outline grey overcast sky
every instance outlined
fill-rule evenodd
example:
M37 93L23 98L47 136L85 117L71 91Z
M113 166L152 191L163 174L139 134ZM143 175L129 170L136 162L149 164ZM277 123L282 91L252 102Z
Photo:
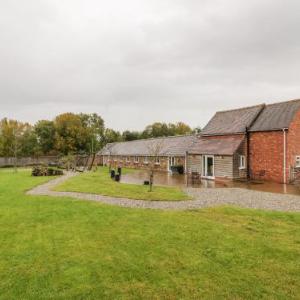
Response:
M61 112L98 112L105 120L107 126L120 130L129 129L141 130L146 125L155 121L175 122L181 120L193 126L203 126L215 111L243 106L300 98L300 0L136 0L25 0L0 0L0 117L15 118L33 123L39 119L51 119Z

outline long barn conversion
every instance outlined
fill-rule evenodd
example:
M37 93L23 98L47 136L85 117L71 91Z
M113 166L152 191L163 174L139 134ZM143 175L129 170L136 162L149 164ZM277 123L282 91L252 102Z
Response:
M138 168L147 169L154 164L154 169L161 171L171 171L172 166L182 166L185 172L187 162L186 158L187 152L198 139L195 135L189 135L185 136L177 136L147 139L124 142L108 144L98 153L101 157L104 165L114 164L120 166L125 166L129 168Z
M300 175L300 99L267 105L265 104L231 110L217 112L204 128L200 136L192 135L188 136L170 137L109 144L99 153L105 165L113 162L117 165L138 168L149 168L149 163L154 161L155 169L162 171L171 171L173 165L181 165L186 173L198 173L204 178L216 180L233 179L246 179L265 180L286 183L299 179Z

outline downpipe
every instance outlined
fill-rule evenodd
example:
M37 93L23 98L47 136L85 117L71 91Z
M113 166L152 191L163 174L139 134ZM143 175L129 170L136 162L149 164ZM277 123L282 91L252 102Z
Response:
M286 149L287 151L286 142L286 132L287 128L283 128L283 182L284 184L288 183L285 181L287 181L286 174Z

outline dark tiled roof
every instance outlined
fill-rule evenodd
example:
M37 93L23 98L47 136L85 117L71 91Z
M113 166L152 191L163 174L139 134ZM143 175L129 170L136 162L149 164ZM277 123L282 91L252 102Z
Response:
M153 149L157 148L156 149L160 148L160 156L167 156L171 155L178 156L184 156L189 149L198 138L194 135L188 135L186 136L179 136L158 138L138 140L134 141L114 143L112 144L107 144L97 155L111 155L134 156L147 156L153 154Z
M244 138L244 136L239 136L230 137L222 138L207 138L203 137L193 144L189 151L190 154L201 154L222 155L233 155L238 149L242 142Z
M290 101L266 105L266 106L253 125L250 129L250 131L264 131L279 130L285 128L289 128L289 126L294 117L295 113L300 109L300 100L294 100Z
M262 109L263 109L264 105L260 105L249 107L232 110L217 112L214 116L204 128L201 135L224 135L228 134L245 133L246 127L250 127L255 119Z

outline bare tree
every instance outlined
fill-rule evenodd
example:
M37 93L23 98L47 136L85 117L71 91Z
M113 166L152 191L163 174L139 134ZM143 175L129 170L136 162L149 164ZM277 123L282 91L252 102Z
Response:
M19 153L22 147L22 141L21 141L23 134L23 126L18 125L20 124L15 124L17 125L12 129L12 140L11 144L10 149L13 155L14 159L14 171L17 172L17 168L18 158Z
M115 143L110 143L112 144L107 144L106 147L106 149L109 155L109 173L111 172L112 166L112 160L114 156L115 153L113 147Z
M165 146L165 140L163 139L153 139L147 144L147 148L150 162L149 167L149 191L152 192L153 188L155 168L156 165L160 163L160 157L164 155L166 151Z

